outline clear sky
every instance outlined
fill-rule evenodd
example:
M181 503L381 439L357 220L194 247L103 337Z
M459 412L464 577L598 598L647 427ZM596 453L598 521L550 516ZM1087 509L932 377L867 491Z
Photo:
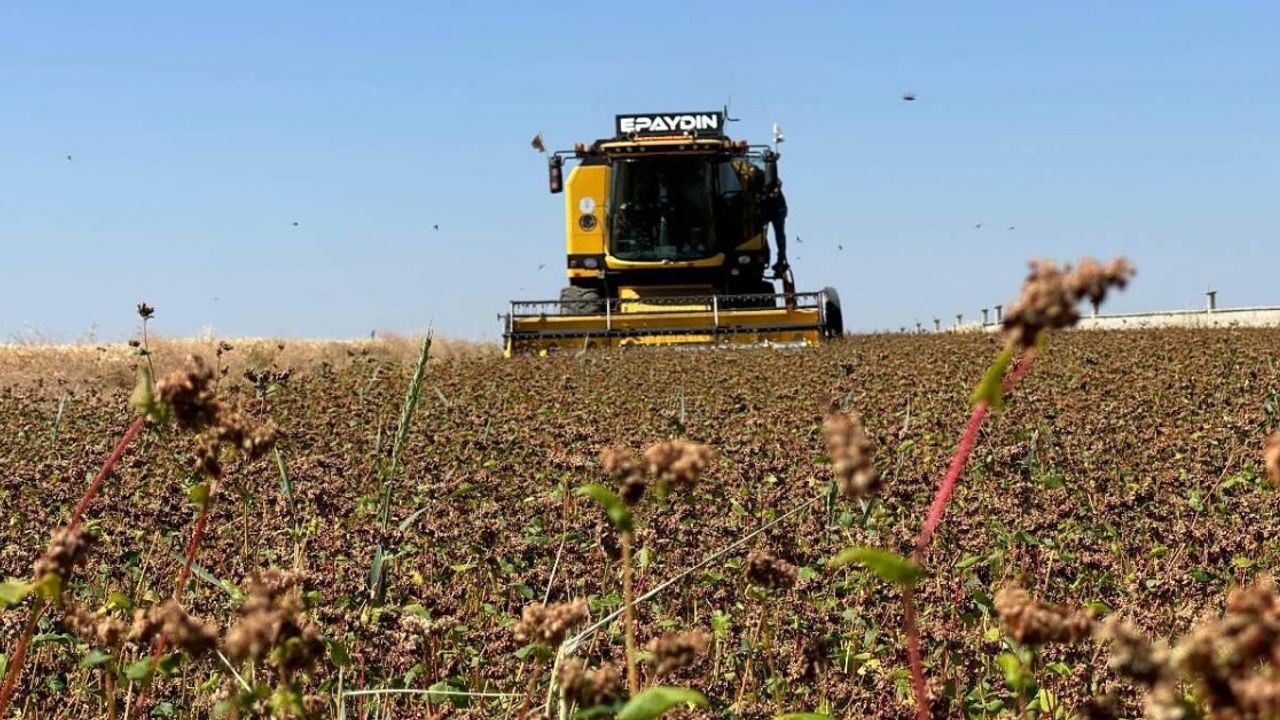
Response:
M1280 304L1280 5L1272 0L1114 2L713 2L537 3L325 2L101 3L37 1L0 3L0 341L20 337L123 339L135 328L134 304L143 299L158 308L155 328L168 335L193 335L211 326L223 336L359 337L374 329L411 333L433 325L453 337L493 338L507 299L555 297L564 280L563 203L546 192L544 160L528 147L537 130L556 148L608 135L616 112L717 109L732 97L733 134L764 142L774 121L781 124L793 262L801 288L837 287L853 329L895 328L976 311L1014 295L1028 257L1128 254L1140 268L1137 282L1110 310L1198 308L1207 285L1219 289L1221 306Z

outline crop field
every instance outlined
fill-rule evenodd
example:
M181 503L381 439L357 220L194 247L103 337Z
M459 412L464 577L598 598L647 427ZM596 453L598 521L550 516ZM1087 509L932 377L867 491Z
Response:
M1270 670L1230 681L1232 701L1192 672L1174 681L1141 674L1123 651L1169 654L1162 644L1124 643L1126 631L1173 643L1247 603L1237 588L1249 587L1270 647L1280 618L1263 577L1280 559L1280 508L1264 462L1264 440L1280 423L1280 329L1056 332L1037 350L1037 361L976 431L976 441L928 550L907 561L973 408L973 390L1004 346L997 334L862 335L810 349L715 352L603 352L505 360L483 353L451 352L418 366L418 348L352 343L314 357L279 347L208 346L201 372L155 386L166 407L134 390L134 372L153 363L157 380L187 363L174 345L87 363L72 373L55 349L8 358L0 392L1 574L7 579L0 619L0 665L15 679L7 718L150 717L566 717L592 703L603 717L627 691L627 630L633 628L638 687L690 688L705 697L707 710L675 708L667 717L921 717L1134 717L1179 703L1216 711L1277 687ZM836 492L834 446L833 416L864 425L878 491ZM84 510L78 531L57 536L118 443L130 428L138 431ZM917 705L908 647L918 641L929 709ZM137 426L139 407L154 418Z

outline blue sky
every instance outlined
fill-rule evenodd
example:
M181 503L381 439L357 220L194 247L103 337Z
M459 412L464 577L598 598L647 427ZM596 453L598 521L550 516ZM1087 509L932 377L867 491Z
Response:
M546 193L544 162L527 144L537 130L556 148L608 134L615 112L717 108L731 97L735 133L762 142L776 120L788 136L783 148L794 269L802 288L837 287L854 329L893 328L976 311L1014 295L1029 256L1130 255L1140 276L1111 311L1199 307L1206 286L1218 288L1221 306L1280 304L1276 271L1280 234L1280 6L1273 2L879 2L844 3L668 2L588 3L4 3L0 16L0 337L125 338L137 325L132 306L143 299L157 307L157 330L189 336L211 326L224 336L358 337L374 329L410 333L433 325L450 336L497 337L496 315L512 297L554 297L563 283L562 202Z

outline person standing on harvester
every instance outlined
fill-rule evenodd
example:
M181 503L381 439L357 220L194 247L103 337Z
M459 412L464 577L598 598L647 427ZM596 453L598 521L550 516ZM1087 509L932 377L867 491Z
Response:
M765 223L772 225L777 251L777 261L773 267L775 274L782 275L788 268L786 253L785 220L787 215L787 207L785 197L782 191L782 181L778 178L772 187L766 187L762 204Z

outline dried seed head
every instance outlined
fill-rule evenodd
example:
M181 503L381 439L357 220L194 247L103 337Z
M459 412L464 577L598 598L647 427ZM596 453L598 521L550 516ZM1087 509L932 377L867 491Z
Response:
M583 659L571 658L563 661L557 674L557 685L564 690L566 698L575 703L581 708L588 708L600 705L622 697L624 693L623 677L616 665L606 663L595 669L589 669Z
M1280 488L1280 429L1270 435L1265 442L1264 447L1264 464L1268 478L1278 488Z
M1170 654L1167 648L1155 645L1133 626L1116 618L1109 618L1096 626L1095 639L1109 643L1111 652L1108 665L1111 670L1124 677L1135 681L1150 688L1161 682L1171 682L1175 676L1171 664Z
M788 562L763 549L757 549L748 554L744 575L751 584L772 589L784 589L792 587L798 581L798 571L796 567Z
M1091 635L1095 622L1093 612L1089 610L1070 611L1061 607L1033 600L1027 591L1019 587L1010 586L998 590L995 600L995 606L1002 626L1006 633L1016 641L1025 645L1038 645L1050 642L1076 642Z
M588 618L588 607L585 599L578 599L570 602L548 605L534 603L526 606L523 610L521 620L516 623L514 631L517 640L526 643L540 643L555 648L561 644L568 632Z
M680 669L691 666L707 651L709 636L705 631L697 630L687 633L668 632L650 642L646 648L650 654L648 662L654 667L654 676L660 678Z
M186 430L199 431L215 423L224 406L213 391L214 373L199 356L189 356L185 369L170 373L156 384L156 392L170 409L178 426Z
M223 643L228 655L235 660L268 658L269 662L284 672L289 673L305 670L323 655L324 649L315 626L304 620L302 602L296 586L298 576L274 570L256 571L247 581L249 590L244 603L239 610L237 622L229 629Z
M642 498L646 488L646 484L642 464L629 449L622 448L608 448L601 453L601 464L606 473L614 480L620 483L620 494L623 500L629 505L636 505Z
M89 645L100 648L116 648L125 637L126 627L123 621L105 613L90 611L80 605L68 603L64 617L64 625Z
M1116 258L1103 265L1090 258L1085 258L1074 271L1070 266L1060 268L1052 260L1033 260L1019 298L1009 305L1003 324L1007 339L1017 347L1031 347L1041 331L1072 327L1079 319L1077 306L1085 297L1096 304L1101 302L1110 288L1123 289L1134 272L1133 266L1125 258Z
M789 669L793 678L806 682L811 682L817 679L819 674L829 666L830 645L826 638L814 635L804 637L798 641L797 651L792 657Z
M34 576L37 583L50 574L54 574L59 578L60 586L65 586L74 569L82 560L94 538L82 524L72 529L64 527L56 529L52 534L50 543L45 552L34 564Z
M186 652L193 657L198 657L217 647L218 629L215 623L209 622L202 623L190 616L176 600L171 599L161 604L145 609L140 608L135 611L134 619L129 638L141 644L148 643L158 635L164 637L172 645Z
M651 446L644 452L644 459L651 475L663 481L668 481L687 489L695 484L713 457L713 453L710 448L703 444L681 439L659 442Z
M152 318L154 315L154 308L144 303L138 303L137 310L138 315L144 320Z
M276 425L269 421L262 423L254 422L237 410L224 410L220 416L216 433L218 440L236 449L250 460L256 460L262 457L274 447L278 432Z
M1236 711L1240 717L1274 717L1280 708L1272 699L1280 697L1280 679L1277 675L1280 658L1280 599L1271 578L1262 577L1251 586L1232 590L1227 599L1226 612L1222 618L1200 623L1173 649L1172 659L1174 666L1186 676L1194 680L1207 705L1223 718Z
M833 463L833 472L841 495L847 498L865 497L875 492L879 485L879 477L873 463L873 446L857 415L837 410L828 415L823 424L823 432L828 454Z

